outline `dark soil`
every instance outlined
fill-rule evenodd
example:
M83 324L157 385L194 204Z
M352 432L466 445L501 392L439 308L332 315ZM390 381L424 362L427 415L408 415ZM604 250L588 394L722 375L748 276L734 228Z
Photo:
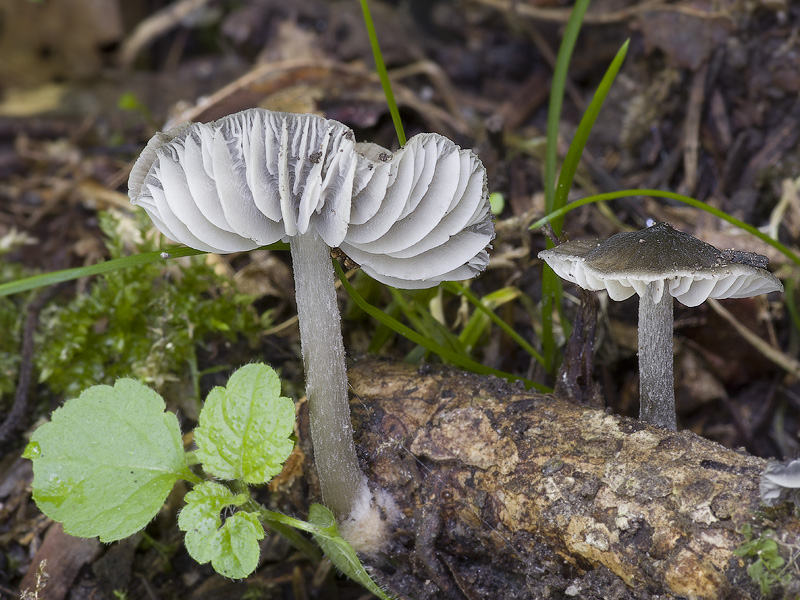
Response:
M4 263L43 273L107 259L98 225L98 210L128 210L126 184L131 163L150 136L167 122L207 120L252 106L297 112L319 112L353 127L358 138L397 148L395 133L377 77L358 2L347 0L140 2L75 0L57 3L15 2L0 7L0 247L15 232L32 240L3 256ZM735 2L596 0L591 6L572 59L562 115L560 153L562 158L588 102L620 45L630 38L630 50L589 140L571 197L632 188L654 188L687 194L759 228L771 227L797 254L800 243L800 35L800 6L785 0ZM554 58L572 4L558 0L373 0L370 5L407 134L434 130L477 152L488 169L490 190L505 197L489 269L471 288L479 297L507 285L519 288L523 299L500 314L536 346L542 263L536 258L547 237L527 227L544 214L543 165L548 98ZM38 313L28 297L18 296L19 322L1 325L24 341L18 352L0 357L1 391L23 386L15 409L13 390L0 396L0 598L18 598L20 585L33 589L40 558L46 557L49 580L39 599L367 598L365 590L336 576L327 562L315 567L276 534L266 537L259 570L245 581L227 581L189 559L175 524L181 489L143 534L112 546L66 537L32 503L30 462L19 457L31 430L63 401L38 382L23 344L33 339ZM749 343L711 307L676 308L676 384L680 426L731 448L741 447L760 457L792 457L800 453L800 384L787 365L796 364L800 338L783 295L724 302L731 314L785 358L784 367ZM605 237L625 227L642 228L651 220L662 221L717 246L758 252L771 258L770 269L795 288L799 269L786 256L707 213L673 201L634 196L569 212L563 233L570 238ZM594 375L603 403L615 413L637 416L636 300L599 303ZM258 310L272 309L275 324L293 317L288 252L267 257L229 256L218 260L221 269L259 286ZM295 389L303 390L297 334L292 325L262 338L260 348L218 345L200 353L201 366L260 359L279 364ZM302 517L316 492L309 462L301 459L294 472L262 494L263 503ZM553 386L553 379L497 331L476 353L482 363ZM352 310L345 319L345 342L351 355L365 351L378 327ZM39 293L38 306L86 292L86 280ZM396 339L386 352L402 359L414 346ZM223 383L227 372L203 379L204 388ZM574 319L578 302L565 303L565 317ZM445 308L455 321L457 299ZM580 298L576 288L566 285L568 298ZM375 303L389 303L377 290Z

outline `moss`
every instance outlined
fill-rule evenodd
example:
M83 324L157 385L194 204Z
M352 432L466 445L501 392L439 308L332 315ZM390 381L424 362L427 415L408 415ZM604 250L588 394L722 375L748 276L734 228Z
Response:
M41 380L54 392L73 396L89 385L114 382L119 376L134 376L159 388L196 367L195 349L216 340L235 340L239 335L254 340L265 324L252 307L252 297L239 293L232 282L216 274L201 255L168 263L154 263L114 271L92 281L87 292L62 305L52 305L43 311L38 330L36 361ZM101 218L101 226L107 237L106 245L113 259L127 253L125 237L141 240L129 223L105 213ZM156 249L152 242L138 241L134 251L144 252Z

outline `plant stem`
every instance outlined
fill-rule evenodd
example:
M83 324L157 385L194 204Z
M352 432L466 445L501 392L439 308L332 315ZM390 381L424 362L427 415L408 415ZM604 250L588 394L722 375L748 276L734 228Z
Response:
M640 382L640 414L639 419L657 426L675 431L677 429L675 405L673 367L673 300L663 283L661 297L658 302L654 302L654 289L657 283L651 282L647 287L639 302L639 339L638 343Z
M348 386L340 317L329 246L313 231L291 237L290 247L292 255L302 354L306 377L306 394L308 399L310 427L316 465L324 502L340 521L350 516L359 498L369 494L366 479L359 467L354 444L348 397Z
M399 112L392 89L387 70L385 65L367 0L360 0L364 20L371 46L376 67L387 102L400 146L404 146L407 141Z

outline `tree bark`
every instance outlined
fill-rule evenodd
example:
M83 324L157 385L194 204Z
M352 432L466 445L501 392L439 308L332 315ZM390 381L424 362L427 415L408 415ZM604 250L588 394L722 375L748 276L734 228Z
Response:
M687 431L673 432L511 386L498 379L473 375L442 367L421 368L369 358L357 361L350 369L351 399L359 455L369 479L391 493L404 515L384 556L368 557L377 578L402 598L496 598L505 600L560 597L591 598L758 598L760 594L746 572L749 561L732 553L744 541L738 530L748 521L758 533L767 513L771 529L792 531L796 542L800 528L787 509L771 511L760 505L758 483L766 461L719 445Z

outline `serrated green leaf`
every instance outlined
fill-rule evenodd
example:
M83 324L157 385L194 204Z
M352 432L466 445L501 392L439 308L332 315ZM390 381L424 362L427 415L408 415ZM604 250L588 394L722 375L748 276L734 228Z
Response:
M248 500L244 494L235 495L223 485L215 482L204 482L185 495L186 506L180 513L178 523L180 529L185 532L185 545L190 555L201 564L211 562L215 570L222 575L231 578L243 578L251 574L257 566L260 553L259 542L265 534L256 514L243 511L237 512L230 516L222 523L221 512L228 508L244 504Z
M263 527L260 523L256 514L247 512L237 512L226 520L219 532L219 546L221 551L212 561L213 568L220 574L226 577L237 579L246 577L256 570L260 554L259 540L263 539L265 535Z
M178 520L179 528L186 533L185 538L185 544L191 556L201 564L211 561L219 550L213 547L213 542L217 531L221 525L220 512L228 507L241 505L247 499L242 495L234 495L228 488L221 484L213 482L205 482L194 487L185 497L186 506L181 510Z
M177 479L199 480L187 467L178 421L173 413L165 412L164 400L147 386L131 379L121 379L113 386L93 386L54 412L51 421L35 430L25 454L33 459L33 498L43 513L62 524L66 533L79 537L99 537L103 543L122 539L143 528L157 514Z
M250 484L264 484L280 472L284 463L293 449L293 442L289 437L293 432L295 416L294 404L291 399L280 396L280 379L273 369L266 365L257 363L244 366L236 371L230 378L226 387L216 387L210 392L199 417L200 425L194 433L198 448L197 453L205 471L221 479L240 479Z
M372 579L361 563L355 551L341 536L334 516L329 509L319 504L312 504L309 511L309 522L323 530L325 535L313 534L315 540L334 565L347 576L360 584L369 591L383 600L393 600Z

